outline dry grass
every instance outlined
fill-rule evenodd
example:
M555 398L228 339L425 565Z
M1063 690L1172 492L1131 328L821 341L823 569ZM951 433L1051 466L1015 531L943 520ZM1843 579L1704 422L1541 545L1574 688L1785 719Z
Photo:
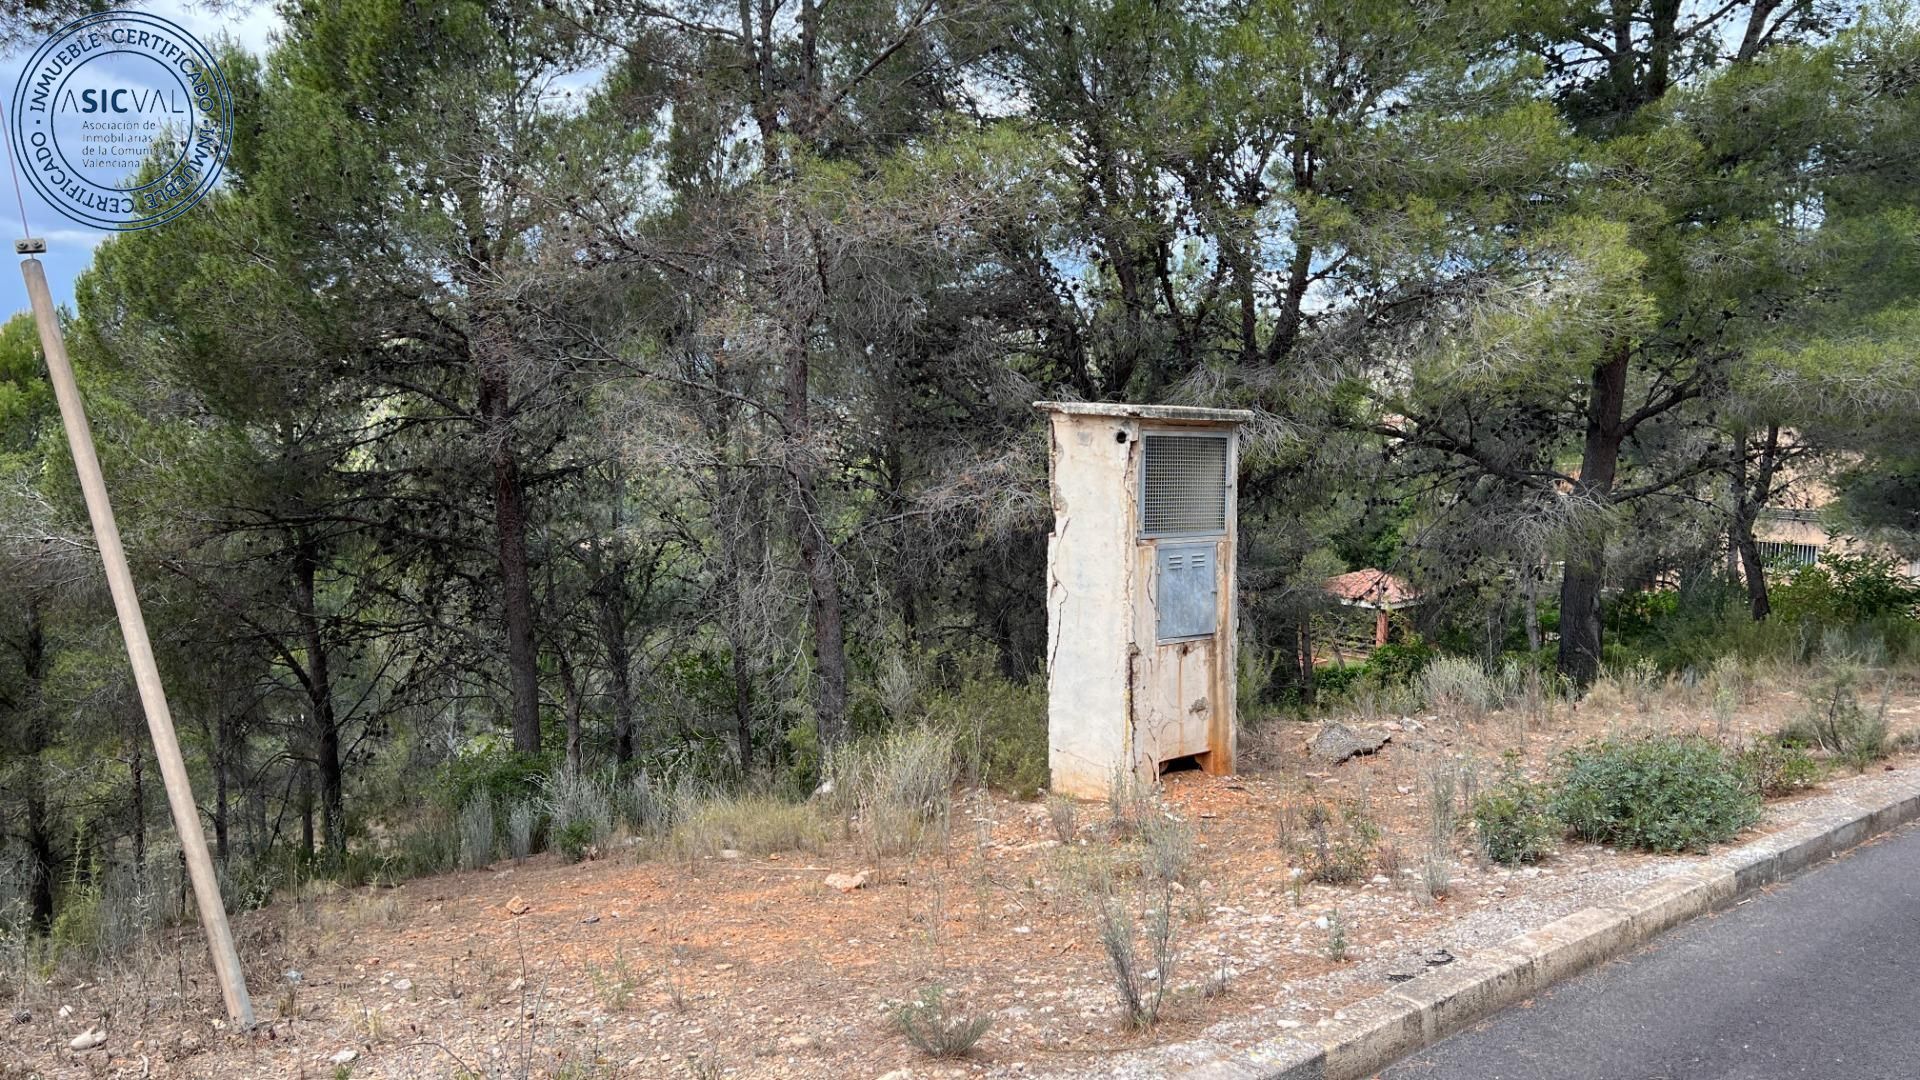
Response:
M670 832L666 846L678 859L693 859L718 856L725 850L750 855L761 855L789 851L819 851L827 841L831 831L815 803L794 803L766 794L716 798L696 805Z
M946 846L951 825L953 788L959 771L952 734L929 725L899 730L877 739L850 744L831 755L825 768L832 786L832 803L840 809L850 829L862 838L870 853L876 856L902 856Z

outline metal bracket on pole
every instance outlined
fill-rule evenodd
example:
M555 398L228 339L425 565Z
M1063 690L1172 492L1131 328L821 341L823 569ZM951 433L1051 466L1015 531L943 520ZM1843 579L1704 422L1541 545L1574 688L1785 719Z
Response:
M29 238L16 241L16 252L27 256L21 265L48 370L90 518L165 786L173 819L229 1017L241 1029L252 1029L255 1019L223 901L136 592L71 364L41 262L31 255L46 252L45 239Z

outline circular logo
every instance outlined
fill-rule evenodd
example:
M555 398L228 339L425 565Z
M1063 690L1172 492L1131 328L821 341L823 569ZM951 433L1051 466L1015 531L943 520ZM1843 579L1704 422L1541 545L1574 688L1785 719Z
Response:
M144 12L106 11L80 18L52 35L27 61L14 91L10 121L16 160L35 190L51 205L75 222L110 231L132 231L164 224L188 210L216 185L232 144L233 108L230 91L211 50L171 21Z

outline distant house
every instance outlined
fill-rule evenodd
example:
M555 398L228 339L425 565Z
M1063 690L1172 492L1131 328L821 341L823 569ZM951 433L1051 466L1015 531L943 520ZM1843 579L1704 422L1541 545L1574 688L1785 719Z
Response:
M1391 630L1390 614L1394 611L1415 606L1420 602L1419 594L1404 580L1383 570L1369 568L1334 576L1323 581L1323 589L1344 607L1373 613L1370 638L1363 633L1352 633L1352 620L1342 620L1331 635L1335 655L1343 660L1343 646L1366 652L1388 643Z
M1785 504L1762 509L1754 525L1754 536L1762 557L1770 563L1811 567L1825 554L1893 556L1895 552L1881 544L1865 542L1851 535L1831 533L1824 510L1834 498L1830 488L1816 478L1802 482L1789 498L1781 500ZM1907 576L1920 581L1920 559L1901 562Z

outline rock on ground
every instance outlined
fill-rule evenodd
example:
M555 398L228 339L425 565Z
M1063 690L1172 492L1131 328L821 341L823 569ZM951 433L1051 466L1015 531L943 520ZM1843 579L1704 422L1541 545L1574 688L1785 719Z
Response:
M1375 753L1392 738L1392 732L1371 728L1352 728L1335 720L1323 725L1307 744L1307 749L1315 759L1331 764L1338 764L1355 756Z

